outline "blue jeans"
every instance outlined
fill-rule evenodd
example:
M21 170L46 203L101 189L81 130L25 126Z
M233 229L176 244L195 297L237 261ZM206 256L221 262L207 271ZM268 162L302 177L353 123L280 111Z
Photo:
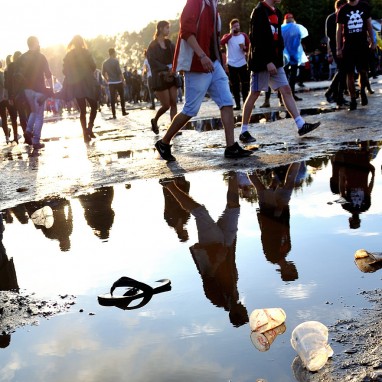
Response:
M44 120L44 116L45 102L38 102L44 97L44 93L37 92L31 89L25 89L25 96L28 102L31 112L28 119L26 130L26 132L32 134L32 144L38 144L40 141L42 127Z

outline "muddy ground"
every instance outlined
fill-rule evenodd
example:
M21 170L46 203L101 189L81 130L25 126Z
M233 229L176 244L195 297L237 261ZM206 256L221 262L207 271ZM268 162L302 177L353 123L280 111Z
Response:
M92 188L119 183L127 183L135 179L158 178L205 170L213 171L246 170L269 167L332 153L341 148L363 141L381 141L382 137L380 110L382 93L382 81L373 80L372 85L376 93L369 96L369 105L350 112L345 109L336 110L335 105L326 103L324 93L327 83L314 83L300 89L302 101L298 103L307 121L321 121L322 126L311 134L303 138L298 137L292 120L285 117L285 111L278 106L277 98L273 95L270 109L260 109L257 105L254 111L264 123L251 124L250 132L258 138L253 157L239 160L224 160L224 131L212 130L201 133L192 128L183 131L182 135L174 139L173 152L179 161L169 164L158 158L153 147L157 138L150 130L150 120L154 113L143 105L130 105L130 115L125 118L118 116L117 120L109 121L110 112L105 106L97 117L96 139L87 146L82 142L77 116L73 113L58 119L53 118L44 125L42 137L47 147L37 154L21 141L20 145L6 145L0 137L0 169L2 176L0 192L0 211L20 203L57 195L67 197L84 193ZM333 357L321 371L314 373L296 369L296 380L317 382L338 381L382 381L382 290L361 292L370 303L370 307L359 312L355 319L333 323L329 329L331 341L340 344L344 350ZM2 291L0 295L0 320L1 346L5 348L8 335L22 326L36 324L40 321L75 308L75 296L59 295L55 301L38 300L34 297L32 291L16 293ZM200 125L207 120L207 130L219 123L217 107L207 99L193 125ZM69 170L86 163L87 180L82 175L73 176ZM168 122L168 116L163 115L160 136L165 132ZM240 122L240 112L235 112L236 118ZM241 133L238 127L235 131L236 138Z

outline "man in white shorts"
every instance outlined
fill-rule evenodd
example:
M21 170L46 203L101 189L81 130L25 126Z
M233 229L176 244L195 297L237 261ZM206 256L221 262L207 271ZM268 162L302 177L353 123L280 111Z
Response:
M264 0L259 2L251 14L250 27L250 34L251 48L248 64L251 71L251 79L250 92L245 102L243 111L241 135L247 131L253 107L262 90L267 91L269 85L274 91L278 90L281 94L285 107L294 120L300 137L316 129L321 123L307 123L301 116L296 104L283 67L283 57L284 43L281 32L282 16L281 12L274 6L282 1L280 0Z

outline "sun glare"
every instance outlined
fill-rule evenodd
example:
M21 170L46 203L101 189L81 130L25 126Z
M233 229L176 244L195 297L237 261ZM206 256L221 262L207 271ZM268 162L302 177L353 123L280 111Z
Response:
M68 0L63 3L53 7L51 2L46 0L37 0L33 2L23 0L2 3L3 22L2 23L3 37L0 45L1 59L4 59L6 55L13 54L17 49L23 52L27 50L26 39L31 35L35 35L39 38L41 47L46 47L58 44L66 45L74 35L79 34L86 38L94 38L100 35L106 35L110 36L127 31L132 32L138 32L152 21L164 19L174 19L181 11L187 0L162 0L159 4L158 0L146 0L141 10L138 4L130 0L114 0L107 12L99 4L89 0Z

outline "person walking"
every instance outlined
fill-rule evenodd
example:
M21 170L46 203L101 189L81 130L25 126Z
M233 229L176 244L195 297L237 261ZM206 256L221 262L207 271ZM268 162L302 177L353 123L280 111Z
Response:
M151 126L152 130L155 134L159 133L158 121L161 116L169 110L170 110L170 120L172 121L177 112L177 86L175 74L172 70L172 63L173 61L175 48L173 43L169 39L170 25L168 21L162 20L157 23L156 30L153 41L149 45L147 49L147 57L152 73L152 89L154 90L156 98L160 101L161 106L156 113L155 117L151 121Z
M343 60L338 58L336 50L336 25L337 13L341 6L347 3L347 0L337 0L334 5L335 11L328 16L325 23L325 34L328 40L327 49L328 60L329 64L335 63L337 68L335 75L332 79L328 89L326 90L325 95L326 98L329 103L336 102L338 107L345 106L349 106L349 102L344 99L344 91L346 87L346 73L344 69Z
M147 78L147 84L149 99L149 100L151 104L150 110L155 110L155 95L152 88L152 73L147 57L147 49L145 49L144 54L144 59L142 71L143 74L146 74Z
M116 120L116 110L115 106L116 102L116 96L118 93L121 105L122 113L123 116L129 115L128 114L125 109L124 83L124 79L118 59L116 57L116 52L114 48L110 48L108 51L109 55L109 58L103 62L102 69L102 73L104 77L108 84L110 95L110 101L112 112L112 118Z
M232 90L236 105L233 110L241 110L240 92L244 103L249 91L249 86L250 74L247 67L247 51L248 53L250 43L248 35L240 31L240 25L239 20L236 18L230 21L230 33L224 35L220 41L221 46L227 46L227 64Z
M301 40L308 36L308 30L304 26L297 24L292 13L287 13L284 17L284 22L281 27L282 36L284 41L284 55L286 62L284 66L295 102L303 99L295 95L295 87L297 80L298 67L304 64L308 61L302 45Z
M45 99L53 94L53 81L52 76L47 59L40 51L39 39L35 36L31 36L26 40L29 50L20 56L17 76L20 83L24 90L25 95L31 111L28 120L25 135L25 142L30 145L36 150L46 147L40 141L42 128L44 121ZM46 81L49 87L46 89Z
M170 142L177 133L192 117L197 115L207 92L219 107L225 132L226 146L224 153L225 158L239 158L251 155L252 151L243 149L234 139L234 120L232 95L230 91L227 74L225 73L220 55L218 33L219 17L216 9L218 0L187 0L180 18L180 30L177 41L173 66L174 71L183 71L185 82L185 103L181 112L174 117L169 128L163 137L156 142L155 146L162 158L168 161L173 161L177 159L172 155Z
M370 7L367 2L358 0L350 0L339 9L337 17L336 50L337 57L343 60L347 78L348 89L351 99L349 109L351 111L357 109L355 82L354 74L356 69L359 74L359 83L361 90L360 94L361 98L361 105L365 106L369 103L365 90L368 81L369 47L374 50L376 49L376 44L373 38L372 26L370 12Z
M63 74L65 75L64 84L65 95L68 100L75 99L78 105L80 112L80 121L83 133L84 142L89 142L91 139L96 137L93 132L94 123L97 113L98 102L100 95L100 88L95 76L96 64L91 54L87 48L86 41L79 35L75 35L68 45L66 54L63 60ZM90 112L88 126L87 123L86 112L87 104L90 106Z
M295 122L299 136L302 136L316 129L320 124L320 122L312 123L307 123L301 116L295 101L283 67L283 57L284 43L281 31L282 15L280 11L276 6L282 0L262 0L257 5L252 12L250 22L250 35L251 47L248 65L251 71L251 89L244 105L241 130L242 142L247 143L254 142L256 139L249 134L244 136L244 133L248 131L248 127L253 107L261 92L262 91L267 91L269 86L275 91L279 91L282 97L283 103Z

